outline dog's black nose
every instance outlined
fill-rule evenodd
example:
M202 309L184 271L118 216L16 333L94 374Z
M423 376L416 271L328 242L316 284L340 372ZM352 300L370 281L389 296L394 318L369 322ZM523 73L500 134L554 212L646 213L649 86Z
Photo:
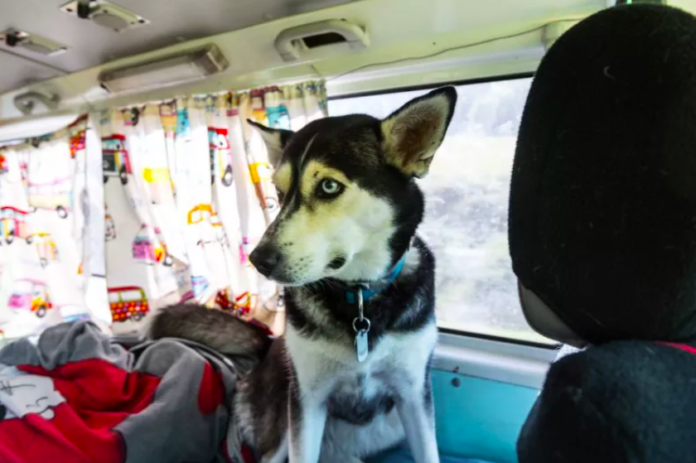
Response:
M271 274L276 267L280 259L280 254L275 247L268 245L260 245L255 248L250 255L249 258L251 262L259 273L267 277Z

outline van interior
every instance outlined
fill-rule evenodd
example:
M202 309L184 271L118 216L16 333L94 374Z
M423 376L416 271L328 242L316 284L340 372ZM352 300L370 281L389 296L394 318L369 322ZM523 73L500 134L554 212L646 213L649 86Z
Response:
M241 293L211 272L180 274L180 245L164 217L156 228L142 218L153 210L138 202L138 188L146 189L152 204L167 206L171 185L178 182L165 153L178 142L162 136L160 144L128 148L118 134L114 120L131 130L157 108L165 133L168 116L180 124L173 101L199 101L209 120L240 115L272 123L273 98L286 99L291 124L295 124L289 88L303 88L304 122L322 114L331 116L364 113L383 118L409 100L441 85L455 85L459 97L452 123L428 176L420 182L428 204L420 233L433 250L438 263L436 308L439 332L432 373L438 449L443 462L515 463L517 437L544 381L546 370L558 354L559 345L531 329L521 311L507 247L507 202L517 131L534 72L547 50L566 31L586 17L617 4L616 0L500 0L493 2L448 0L165 0L0 0L0 175L11 170L10 150L31 171L47 146L55 158L62 156L49 135L68 130L74 150L86 149L81 192L65 193L59 179L29 184L31 210L50 210L52 223L71 223L82 241L80 258L62 249L60 231L27 231L23 210L0 188L0 327L6 344L24 337L32 338L53 323L90 317L123 346L135 346L148 313L180 300L230 308L247 318L254 317L279 336L284 323L282 294L264 305L278 289L263 286ZM206 249L230 239L229 214L201 202L181 217L190 228L206 223L194 240L209 268L221 265ZM276 193L253 195L270 184L270 166L248 156L252 181L248 200L255 208L237 226L251 236L277 206ZM245 127L243 142L235 138L231 121L215 129L202 134L213 152L263 149ZM228 194L237 165L222 158L188 160L191 170L212 168L213 202ZM77 263L70 271L79 277L78 297L55 288L50 269L59 261ZM20 239L39 254L38 275L21 275L12 261ZM126 279L134 265L107 249L122 238L121 226L129 234L125 253L138 261L139 282ZM405 449L395 449L371 462L413 462ZM696 0L658 1L696 14ZM129 173L143 168L145 181L128 182ZM186 124L197 127L199 114L191 109ZM118 224L126 214L135 226ZM48 159L46 172L60 169ZM82 135L70 130L84 123ZM142 140L152 136L146 123ZM141 148L141 160L132 154Z

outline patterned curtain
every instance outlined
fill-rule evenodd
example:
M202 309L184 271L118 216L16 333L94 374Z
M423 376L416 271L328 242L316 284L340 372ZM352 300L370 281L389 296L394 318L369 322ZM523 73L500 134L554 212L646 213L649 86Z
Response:
M92 223L103 214L101 187L89 178L102 167L97 143L92 143L92 149L86 149L87 139L94 136L87 128L87 117L82 117L66 129L19 144L0 148L0 333L11 338L36 334L48 325L75 318L89 317L107 327L111 317L104 298L94 297L96 287L90 275L103 275L103 244L99 226Z
M249 263L248 256L279 209L265 147L260 137L245 121L251 119L275 127L297 130L310 121L326 116L326 94L323 82L308 82L290 86L264 88L240 93L199 96L131 108L106 110L93 117L101 142L105 204L106 272L109 304L116 332L133 331L146 314L166 304L188 300L232 310L241 317L263 322L278 334L283 328L282 296L278 288L255 271Z

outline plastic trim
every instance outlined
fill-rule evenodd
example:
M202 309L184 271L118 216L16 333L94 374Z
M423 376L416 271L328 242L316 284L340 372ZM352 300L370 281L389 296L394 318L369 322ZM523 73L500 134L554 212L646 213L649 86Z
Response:
M511 384L540 389L543 384L549 366L557 354L557 349L542 348L491 340L469 337L458 334L441 333L433 356L433 369Z

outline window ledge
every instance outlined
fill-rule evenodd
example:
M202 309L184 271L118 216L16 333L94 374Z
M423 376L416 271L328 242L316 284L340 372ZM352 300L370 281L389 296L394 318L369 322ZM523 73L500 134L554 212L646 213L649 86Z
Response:
M441 334L434 353L433 368L439 370L538 389L541 388L550 364L556 356L556 349L547 349L449 334Z

